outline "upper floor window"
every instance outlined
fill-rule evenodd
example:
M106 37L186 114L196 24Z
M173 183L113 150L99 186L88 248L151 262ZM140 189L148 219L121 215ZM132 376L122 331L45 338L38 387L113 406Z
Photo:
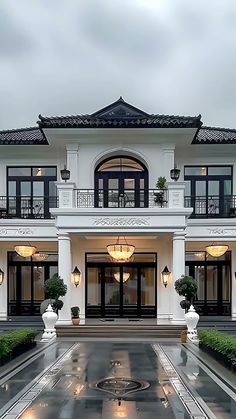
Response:
M7 167L7 211L8 215L24 218L50 218L49 208L56 207L56 198L57 192L55 182L57 179L57 169L55 166L25 167Z
M125 171L142 171L144 170L144 166L139 162L133 159L126 157L115 157L108 160L107 160L98 166L97 170L98 172L111 171L116 171L120 172Z
M211 216L224 216L224 214L230 210L232 191L232 166L186 166L184 172L184 177L186 184L185 193L187 206L194 207L194 215Z

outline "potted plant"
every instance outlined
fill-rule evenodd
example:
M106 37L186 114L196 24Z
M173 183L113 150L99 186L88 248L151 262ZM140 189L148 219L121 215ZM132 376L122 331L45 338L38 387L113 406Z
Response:
M155 197L154 199L155 203L159 204L162 207L165 201L164 197L166 186L166 178L161 176L160 176L157 181L156 183L156 187L158 190L158 191L154 193Z
M73 325L79 325L80 323L80 318L79 316L80 310L78 306L73 306L75 307L71 307L71 316Z

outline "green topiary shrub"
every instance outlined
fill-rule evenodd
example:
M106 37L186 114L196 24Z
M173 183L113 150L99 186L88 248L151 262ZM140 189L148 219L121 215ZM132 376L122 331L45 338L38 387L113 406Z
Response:
M63 279L55 273L50 279L46 280L44 287L45 293L48 299L52 300L52 305L53 309L57 312L63 307L63 301L58 298L61 297L65 296L67 291L67 287L64 283Z
M180 303L181 308L187 310L194 301L197 291L197 284L194 278L190 276L186 276L182 275L181 278L175 281L175 289L178 294L185 297L185 300L182 300Z

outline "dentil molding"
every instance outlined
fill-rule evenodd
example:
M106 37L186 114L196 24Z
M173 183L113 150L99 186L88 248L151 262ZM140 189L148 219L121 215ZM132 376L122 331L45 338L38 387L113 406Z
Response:
M150 217L137 218L135 217L100 217L98 218L93 218L93 225L98 226L145 226L150 225Z

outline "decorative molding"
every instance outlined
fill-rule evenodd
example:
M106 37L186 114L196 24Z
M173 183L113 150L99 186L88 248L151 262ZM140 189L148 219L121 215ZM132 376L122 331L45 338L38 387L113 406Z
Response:
M150 225L150 217L141 218L131 217L133 218L123 217L100 217L98 218L93 218L93 225L98 226L145 226Z
M0 236L9 236L7 235L14 236L24 236L33 235L34 233L34 231L32 229L28 228L1 228L0 231Z
M236 229L220 228L208 228L210 235L219 236L236 236Z

